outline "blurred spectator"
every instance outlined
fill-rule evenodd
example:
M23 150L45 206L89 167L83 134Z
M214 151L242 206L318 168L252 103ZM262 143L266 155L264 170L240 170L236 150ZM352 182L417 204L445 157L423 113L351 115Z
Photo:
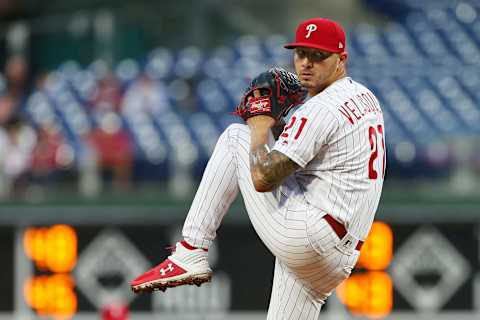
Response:
M34 182L43 184L50 181L55 173L61 166L61 157L60 153L61 147L64 142L64 140L57 127L46 124L39 128L37 135L37 142L32 152L31 159L31 172Z
M2 96L0 96L0 124L5 124L16 112L17 114L20 105L27 96L29 88L29 79L28 64L24 57L17 55L9 57L5 65L5 71L6 89Z
M0 130L0 182L1 196L7 196L10 194L16 195L21 194L27 185L27 177L30 164L30 157L36 141L36 136L34 130L23 122L19 117L14 116L5 123L4 128Z
M158 80L154 80L145 74L141 74L128 88L123 101L123 110L128 114L132 112L143 112L154 115L155 117L162 116L163 112L168 108L169 104L166 91L164 85Z
M7 81L7 89L10 94L15 98L19 98L25 95L27 90L29 73L28 70L28 64L26 60L23 56L18 55L10 56L7 62L5 68L5 74Z
M0 96L0 125L5 125L15 112L16 110L16 102L12 96L11 96L7 93L6 93L2 96Z
M98 88L94 92L91 102L92 107L100 111L106 112L110 111L119 112L120 110L122 98L122 90L120 82L113 73L107 73L105 77L98 81Z
M111 175L114 188L121 190L128 190L131 186L133 160L132 149L130 138L126 132L122 127L121 119L115 112L109 112L101 115L99 127L91 132L88 139L93 149L97 154L98 164L104 176Z

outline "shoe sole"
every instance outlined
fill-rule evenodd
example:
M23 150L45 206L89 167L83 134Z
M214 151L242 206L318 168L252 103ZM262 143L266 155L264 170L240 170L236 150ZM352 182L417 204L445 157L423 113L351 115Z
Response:
M184 285L195 285L199 287L204 283L210 282L212 277L212 273L208 273L204 274L201 274L190 276L186 278L169 281L162 280L154 281L149 282L135 286L130 287L134 293L149 293L160 290L160 291L165 292L167 288L171 288Z

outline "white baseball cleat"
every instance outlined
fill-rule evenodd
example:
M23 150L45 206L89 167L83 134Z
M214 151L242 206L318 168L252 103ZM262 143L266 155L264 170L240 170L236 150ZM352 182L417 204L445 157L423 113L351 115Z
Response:
M191 247L187 242L177 242L175 250L168 258L158 265L138 277L131 282L131 287L134 293L149 292L156 290L164 291L168 288L187 284L200 286L202 283L209 282L212 276L212 271L208 263L208 252L204 249Z

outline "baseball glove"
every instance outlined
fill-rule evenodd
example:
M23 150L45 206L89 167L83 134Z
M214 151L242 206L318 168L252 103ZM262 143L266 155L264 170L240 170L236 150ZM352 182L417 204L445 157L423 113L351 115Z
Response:
M301 86L299 79L296 75L281 68L272 68L267 71L263 72L253 79L245 91L240 103L236 108L235 114L239 116L246 121L251 117L259 115L266 115L275 119L278 123L281 118L286 115L291 108L295 106L303 103L307 94L307 90ZM254 90L260 91L260 96L254 97Z

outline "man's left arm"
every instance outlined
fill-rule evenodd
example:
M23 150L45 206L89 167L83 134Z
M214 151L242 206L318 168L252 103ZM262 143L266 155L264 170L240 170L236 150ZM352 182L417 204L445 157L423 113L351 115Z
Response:
M294 172L299 166L284 154L275 150L271 151L268 146L268 139L270 130L275 125L275 120L268 116L259 115L251 118L246 121L249 126L251 131L250 162L250 168L252 179L255 189L259 192L267 192L272 190L284 181L284 179Z

